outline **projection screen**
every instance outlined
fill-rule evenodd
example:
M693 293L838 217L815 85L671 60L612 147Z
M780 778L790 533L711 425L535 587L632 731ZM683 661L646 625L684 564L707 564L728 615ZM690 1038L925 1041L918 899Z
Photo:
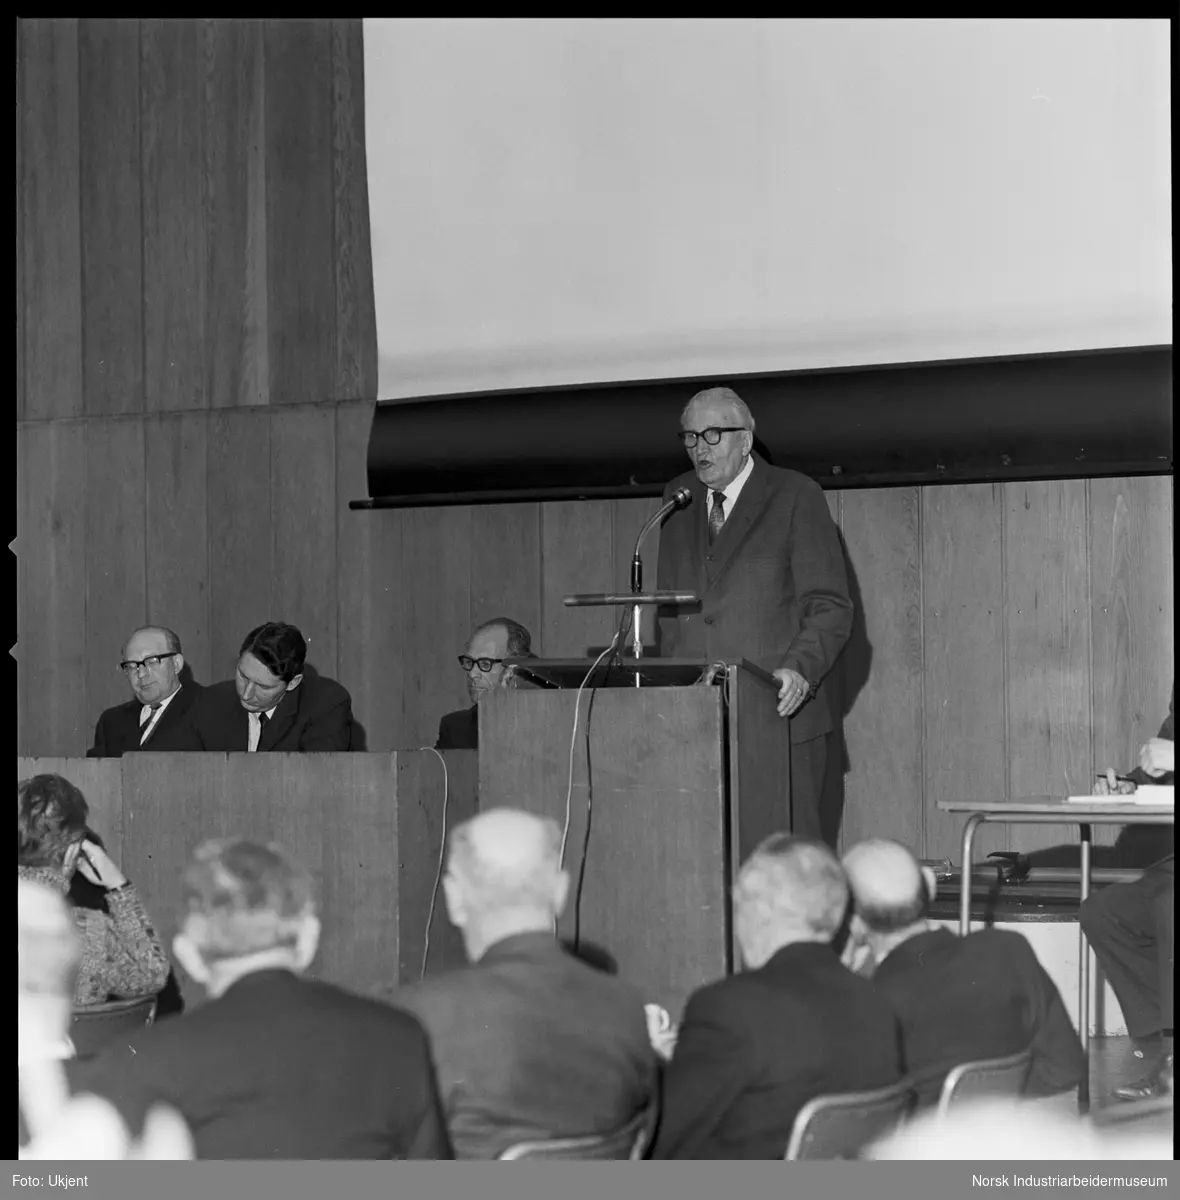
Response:
M1171 343L1169 30L1167 20L867 19L437 19L365 19L366 137L381 399L507 388L900 362Z

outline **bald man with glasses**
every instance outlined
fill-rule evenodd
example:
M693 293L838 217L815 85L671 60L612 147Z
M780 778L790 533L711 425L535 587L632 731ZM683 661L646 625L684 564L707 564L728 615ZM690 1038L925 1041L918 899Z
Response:
M657 614L660 655L730 663L746 658L774 675L779 684L778 711L791 742L791 829L796 834L833 840L837 831L821 827L820 802L836 718L830 674L852 630L853 609L839 536L819 485L801 473L773 467L753 451L755 422L749 408L731 388L715 387L696 393L682 412L680 438L694 469L666 485L665 502L682 486L690 491L695 503L670 515L659 538L658 588L695 593L702 600L698 609L662 610Z
M149 626L135 630L123 648L117 668L125 677L133 694L131 700L103 711L96 725L93 745L87 752L88 757L119 757L130 751L154 749L154 740L178 725L202 690L194 681L182 682L181 675L185 662L178 636L169 628Z

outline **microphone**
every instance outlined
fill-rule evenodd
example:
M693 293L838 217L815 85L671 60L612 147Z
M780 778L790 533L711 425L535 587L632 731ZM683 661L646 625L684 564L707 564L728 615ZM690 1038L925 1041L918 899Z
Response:
M672 511L687 508L692 502L692 494L686 486L675 489L670 500L655 513L642 528L636 540L631 567L631 590L633 594L642 591L642 563L640 555L640 547L647 534Z

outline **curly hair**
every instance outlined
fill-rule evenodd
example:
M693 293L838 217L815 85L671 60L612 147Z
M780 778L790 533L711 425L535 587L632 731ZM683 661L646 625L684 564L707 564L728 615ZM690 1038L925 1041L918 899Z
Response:
M71 847L85 837L89 810L83 794L74 784L57 774L43 774L18 782L18 866L61 868Z

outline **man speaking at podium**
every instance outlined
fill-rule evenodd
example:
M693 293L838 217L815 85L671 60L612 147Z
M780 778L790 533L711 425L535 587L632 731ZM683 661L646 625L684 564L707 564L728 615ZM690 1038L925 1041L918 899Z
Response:
M840 539L819 485L800 473L771 466L753 452L755 422L744 401L728 386L697 392L682 412L680 435L694 470L669 482L663 495L666 502L679 487L687 487L696 502L668 517L660 536L658 586L662 590L690 591L701 597L699 610L661 610L657 621L661 656L731 663L744 658L773 673L780 684L778 714L790 724L791 756L792 832L822 838L819 807L834 720L825 682L851 631L853 613Z

